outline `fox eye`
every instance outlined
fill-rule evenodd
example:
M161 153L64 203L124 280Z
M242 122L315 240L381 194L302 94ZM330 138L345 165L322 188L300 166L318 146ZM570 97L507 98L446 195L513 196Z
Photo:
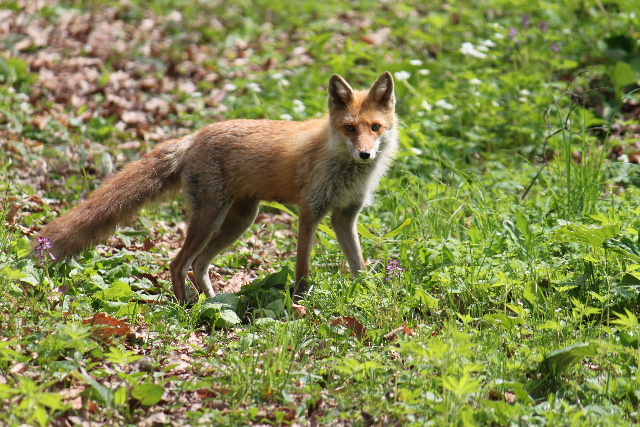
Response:
M355 126L350 124L349 125L345 125L344 127L346 131L350 132L354 132L355 130Z
M372 131L376 132L377 131L381 128L381 125L379 124L373 124L371 127Z

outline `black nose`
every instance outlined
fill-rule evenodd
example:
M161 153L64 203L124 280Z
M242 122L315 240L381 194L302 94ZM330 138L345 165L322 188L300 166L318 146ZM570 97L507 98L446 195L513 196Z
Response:
M362 151L359 153L359 157L364 160L366 160L370 158L370 152L368 151Z

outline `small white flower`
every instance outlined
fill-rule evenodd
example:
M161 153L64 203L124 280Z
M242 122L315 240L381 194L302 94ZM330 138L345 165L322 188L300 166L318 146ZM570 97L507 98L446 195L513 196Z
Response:
M284 79L280 79L278 83L282 86L285 87L289 86L290 84L291 83L287 80L283 78Z
M493 37L497 39L501 40L505 39L505 35L504 35L500 33L495 33Z
M399 71L395 73L395 76L396 80L400 81L404 81L409 79L411 77L411 73L410 73L406 71Z
M477 46L477 50L481 52L488 52L489 50L490 49L486 46L480 45L481 46Z
M436 101L435 106L436 106L444 110L453 110L455 107L444 99Z
M464 42L460 48L460 52L466 55L467 55L478 58L486 58L487 56L488 55L477 50L473 44L469 42Z
M412 152L417 155L422 155L423 153L423 151L417 148L413 147L412 148Z
M289 120L287 121L293 120L293 117L291 115L287 114L282 114L281 116L280 114L280 119L283 120Z
M419 75L421 75L425 76L430 74L431 72L431 70L427 69L420 69L418 72Z
M474 79L469 80L469 83L472 85L479 85L483 82L482 81L476 78L472 78Z
M497 46L495 45L497 44L490 39L486 39L479 44L483 45L481 46L490 47L488 48Z
M411 65L416 66L421 66L423 63L423 61L418 59L414 59L409 61Z
M303 102L297 99L294 99L293 102L293 110L296 114L300 114L304 112L305 110L305 106Z
M525 103L529 101L528 100L526 97L519 97L518 99L521 103Z
M279 80L285 77L283 73L276 73L272 75L271 74L271 78L275 80Z
M524 89L520 91L519 94L523 97L529 96L531 94L528 90Z
M492 100L492 105L495 107L500 107L500 103L494 100L493 102Z
M237 86L231 83L228 83L224 85L224 89L229 92L235 91L237 88Z
M621 162L625 163L629 163L629 158L627 154L622 154L616 159L619 160Z
M262 89L259 84L254 82L249 82L251 83L247 83L247 89L255 93L258 93L262 92Z

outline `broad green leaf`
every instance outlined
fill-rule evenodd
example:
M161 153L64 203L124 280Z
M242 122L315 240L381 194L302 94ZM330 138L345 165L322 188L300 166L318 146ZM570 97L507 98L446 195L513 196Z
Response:
M268 310L272 310L274 313L281 314L284 312L284 300L282 299L278 299L268 304L265 308Z
M513 329L516 325L520 325L524 324L524 320L519 317L514 317L508 316L505 314L498 313L494 314L488 314L483 316L484 320L504 326L507 329Z
M626 273L625 273L621 279L619 283L619 285L624 286L640 286L640 278L636 277L634 274Z
M94 298L100 300L105 301L128 302L134 295L134 294L129 284L121 281L116 281L108 288L104 290L97 292L93 295Z
M541 330L547 330L560 331L563 329L563 325L561 323L554 321L546 321L536 326L536 329Z
M582 361L586 357L591 357L595 356L598 347L596 343L593 342L589 343L581 343L577 344L550 352L541 363L539 369L541 373L557 375L564 371L571 366Z
M219 318L215 321L215 326L221 328L229 328L241 324L241 319L237 316L236 312L228 309L222 311Z
M619 89L636 83L637 79L636 78L635 73L631 67L627 62L622 61L618 61L611 72L611 78L615 86Z
M604 248L610 249L623 256L637 263L640 263L640 250L637 243L633 241L629 238L625 236L618 238L611 238L607 239L604 243Z
M161 402L164 391L164 388L159 385L151 383L144 383L146 384L141 384L133 388L131 392L132 396L140 402L144 406L151 406Z
M471 226L468 231L470 239L471 239L471 243L476 244L480 243L484 241L483 235L479 228L475 226Z
M439 304L439 300L420 288L417 288L414 297L422 304L429 308L437 308Z
M236 310L238 306L239 298L236 294L230 293L221 293L206 301L208 302L217 303L221 304L232 310Z
M113 394L113 399L115 407L116 406L123 406L127 401L127 388L123 386L117 389Z
M596 248L602 248L605 241L616 236L620 233L621 228L620 224L613 224L605 226L599 226L570 223L557 230L556 235L566 241L571 242L588 244Z
M620 342L623 346L628 347L637 348L635 349L640 349L640 340L638 336L636 334L635 336L630 334L630 333L624 331L620 331L619 334Z
M534 282L529 281L525 283L523 296L533 307L537 307L544 306L546 298L542 289Z

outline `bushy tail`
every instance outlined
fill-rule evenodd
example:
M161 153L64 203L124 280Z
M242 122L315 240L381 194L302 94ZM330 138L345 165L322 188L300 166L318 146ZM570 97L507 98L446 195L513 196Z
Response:
M81 204L48 225L41 232L39 236L50 240L51 246L51 254L61 260L74 255L86 248L95 245L112 234L118 225L132 218L146 203L159 199L168 192L179 188L181 171L183 167L184 152L190 144L192 138L186 137L181 139L168 141L159 145L151 152L136 161L129 164L113 177L106 181Z

